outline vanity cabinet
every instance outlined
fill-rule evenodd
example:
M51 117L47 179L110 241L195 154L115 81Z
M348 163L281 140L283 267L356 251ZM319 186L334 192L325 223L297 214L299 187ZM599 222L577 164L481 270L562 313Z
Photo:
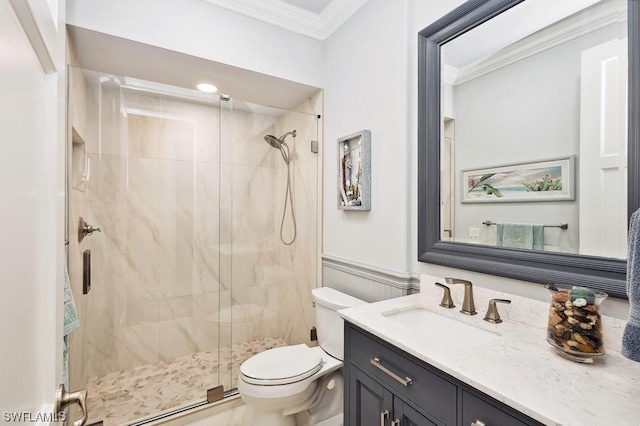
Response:
M420 426L424 425L449 426L515 426L540 425L542 424L463 383L456 379L350 323L345 322L345 426L352 426Z
M432 422L426 416L414 409L391 391L356 367L349 379L350 383L351 397L349 398L353 405L348 413L351 418L346 424L369 425L393 425L397 424L405 426L433 426L437 424Z

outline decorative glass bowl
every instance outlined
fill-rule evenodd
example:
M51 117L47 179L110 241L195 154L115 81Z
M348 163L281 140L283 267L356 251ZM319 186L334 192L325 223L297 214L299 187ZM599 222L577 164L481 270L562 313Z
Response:
M599 313L600 304L609 295L599 291L583 287L574 287L570 289L562 289L550 284L545 287L551 296L547 333L547 340L554 348L559 355L573 361L585 363L594 363L594 358L605 354L601 317Z

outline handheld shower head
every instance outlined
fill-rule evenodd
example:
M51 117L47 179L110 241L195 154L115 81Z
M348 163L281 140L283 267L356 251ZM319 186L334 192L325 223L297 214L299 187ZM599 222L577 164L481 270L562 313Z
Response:
M297 233L297 229L294 205L291 174L290 155L289 148L285 141L287 136L291 135L295 138L297 134L296 130L288 132L278 138L273 135L265 135L264 139L270 146L279 150L287 167L287 185L285 193L285 199L283 208L283 212L280 229L280 238L283 244L290 245L296 240ZM285 240L283 234L285 218L287 209L287 206L290 202L293 230L293 237L289 240ZM294 141L294 150L295 148L295 139Z
M264 140L272 147L280 150L283 158L286 164L288 165L290 156L289 155L289 150L288 146L285 141L286 137L289 135L296 137L298 131L294 130L286 133L279 138L272 135L265 135Z
M280 149L281 145L282 145L283 141L279 139L272 135L266 135L264 138L267 143L274 148L279 149Z
M282 144L283 145L287 146L285 142L285 140L288 135L293 135L291 136L296 137L298 131L294 130L286 133L279 138L278 138L273 135L266 135L264 138L267 143L274 148L279 149L281 149Z

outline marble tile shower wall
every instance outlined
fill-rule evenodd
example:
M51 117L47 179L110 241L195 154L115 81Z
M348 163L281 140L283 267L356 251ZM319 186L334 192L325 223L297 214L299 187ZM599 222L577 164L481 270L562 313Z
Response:
M231 272L232 280L231 299L235 309L240 311L236 317L245 316L245 323L284 338L289 344L309 342L309 329L315 324L310 291L316 286L317 261L316 256L318 207L317 202L318 165L317 154L310 153L309 142L318 138L317 120L315 115L320 108L321 96L316 95L295 109L306 113L290 112L279 117L249 113L238 110L233 112L234 136L232 169L233 193L232 211L233 251ZM280 241L280 230L287 179L287 168L279 152L264 142L264 134L281 135L294 129L298 131L295 141L290 137L286 141L291 149L291 176L294 192L297 238L293 245L287 246ZM286 241L292 236L292 221L288 210L283 230ZM257 308L263 308L261 314L252 319L249 314ZM223 153L223 167L225 167L225 157Z
M310 116L293 113L286 114L280 121L279 135L296 128L297 134L291 159L291 177L294 188L295 211L297 222L297 241L289 247L278 242L278 264L280 268L280 276L275 282L279 283L277 306L284 307L287 314L278 316L278 335L292 343L309 343L309 329L316 324L314 312L312 307L311 290L317 286L317 267L319 269L317 247L318 193L318 155L311 152L310 141L318 139L318 121L316 116L321 110L322 94L317 94L295 109L314 115ZM286 179L286 168L283 162L279 162L276 201L276 214L281 215ZM285 235L290 235L291 222L286 220L284 230Z
M103 233L91 238L93 245L93 288L88 301L89 309L86 318L86 365L88 377L101 376L110 372L130 369L141 365L170 360L190 353L213 350L218 347L218 329L210 316L219 309L219 262L218 179L219 171L217 109L205 106L112 90L104 87L101 95L101 145L89 150L92 167L88 190L90 217L103 228Z
M89 378L221 347L258 337L279 336L291 344L307 341L313 321L310 293L316 282L317 158L308 151L308 141L317 138L316 116L290 112L279 117L233 110L231 130L224 118L219 129L221 110L216 107L127 92L103 83L101 91L87 79L81 95L72 94L72 105L86 103L89 118L77 127L84 128L92 172L85 192L72 191L72 222L82 215L104 231L84 240L70 251L71 276L82 321L81 331L72 336L71 365L72 388L82 387ZM297 242L288 247L280 244L279 233L287 171L279 153L264 142L264 134L281 134L296 127L299 143L292 156L298 235ZM74 259L89 247L93 255L92 289L89 295L81 296L81 262ZM321 99L318 95L299 108L317 110Z

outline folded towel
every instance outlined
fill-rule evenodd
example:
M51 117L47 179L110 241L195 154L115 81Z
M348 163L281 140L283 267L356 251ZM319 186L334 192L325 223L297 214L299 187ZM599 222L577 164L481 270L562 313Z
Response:
M533 226L533 249L536 250L544 250L544 227L545 226L536 224L534 225Z
M627 273L626 290L630 305L629 319L624 331L622 345L622 355L634 361L640 362L640 209L632 214L630 221L630 226L628 238L628 250Z
M504 247L520 248L540 250L544 250L544 229L543 225L508 223L497 223L497 232L496 245Z

